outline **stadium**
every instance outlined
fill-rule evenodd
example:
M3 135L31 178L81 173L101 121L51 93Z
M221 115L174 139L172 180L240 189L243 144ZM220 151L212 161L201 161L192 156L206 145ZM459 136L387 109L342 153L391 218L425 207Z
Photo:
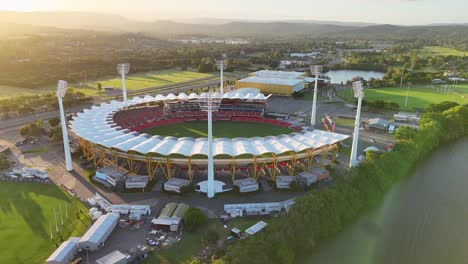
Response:
M151 180L157 177L163 177L169 180L174 177L196 182L206 180L208 159L208 142L206 137L188 137L182 132L179 137L170 136L178 133L185 129L193 132L191 125L201 124L206 127L207 113L200 110L199 99L202 95L182 93L178 95L174 94L138 97L125 101L113 101L96 106L78 113L71 122L71 129L77 137L85 157L97 167L114 166L133 175L148 175ZM268 97L261 93L256 89L240 89L222 94L219 111L213 113L214 148L214 167L216 180L231 184L237 179L251 178L256 181L261 175L274 181L277 175L293 175L310 169L315 166L323 166L334 162L340 142L348 137L347 135L318 130L307 130L303 125L269 117L268 111ZM227 134L217 134L218 130L228 125ZM173 128L163 133L168 126ZM236 136L240 133L243 137Z

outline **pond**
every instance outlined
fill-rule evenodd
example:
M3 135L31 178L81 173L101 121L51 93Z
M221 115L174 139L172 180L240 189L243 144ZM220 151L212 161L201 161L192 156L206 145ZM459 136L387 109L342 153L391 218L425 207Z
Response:
M364 264L391 264L395 263L404 264L411 264L468 263L468 190L468 137L455 143L440 149L425 161L418 165L417 169L406 179L395 185L385 197L379 208L361 217L358 221L336 237L325 242L315 249L311 255L297 262L301 264L310 263L326 264L331 263Z
M324 74L325 75L329 77L330 77L332 83L347 83L345 82L352 79L355 77L359 76L367 80L371 78L381 79L384 75L384 73L375 71L352 70L331 70Z

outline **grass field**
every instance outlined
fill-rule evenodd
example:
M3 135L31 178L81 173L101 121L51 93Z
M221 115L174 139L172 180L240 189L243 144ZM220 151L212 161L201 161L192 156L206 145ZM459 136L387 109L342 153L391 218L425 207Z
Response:
M90 220L85 214L81 214L79 220L76 213L80 210L87 213L87 209L79 201L64 193L56 186L37 183L16 182L0 182L0 253L0 263L44 263L47 258L56 248L55 243L61 244L59 236L55 231L54 208L57 210L57 219L60 230L60 234L65 240L70 236L80 236L87 230ZM60 202L65 225L61 226L60 220L59 207ZM52 226L54 241L50 241L49 220ZM65 217L65 205L66 203L69 219Z
M128 90L138 90L146 88L168 85L176 83L189 81L202 78L212 77L214 75L211 74L188 71L168 70L164 70L145 74L137 75L131 75L127 77L126 85ZM108 86L116 88L121 88L121 78L115 78L111 79L97 81L87 84L93 87L97 87L97 83L101 83L104 88Z
M0 85L0 99L24 95L34 95L32 94L51 92L53 91L50 87L46 88L32 89L15 87L6 85Z
M424 57L443 56L458 56L462 57L466 55L468 55L468 53L451 48L436 46L426 46L421 49L418 50L418 55Z
M290 129L274 125L261 123L240 122L222 121L213 122L213 137L218 138L252 137L260 136L258 137L284 134L288 134L292 132ZM142 133L147 133L152 135L156 135L180 137L191 137L195 138L202 137L207 137L207 122L199 121L188 122L159 126L142 131Z
M420 86L410 87L408 91L407 88L389 88L367 89L365 91L365 97L364 99L368 101L381 100L399 103L401 111L404 109L406 93L408 93L407 109L419 108L423 108L432 103L439 103L445 101L453 101L462 104L468 104L468 85L458 85L456 86L448 85L455 92L445 94L427 86ZM343 90L338 92L338 96L348 101L354 100L351 89Z

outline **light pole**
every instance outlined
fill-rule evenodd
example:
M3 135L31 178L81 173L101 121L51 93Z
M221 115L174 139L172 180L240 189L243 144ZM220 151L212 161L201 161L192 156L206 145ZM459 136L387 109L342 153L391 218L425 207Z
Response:
M73 171L73 167L72 162L70 149L69 144L67 126L67 120L65 116L63 105L63 101L62 99L65 95L68 84L66 81L60 80L59 79L57 86L57 93L56 93L58 100L59 108L60 112L61 124L63 139L65 158L66 167L67 171Z
M362 103L362 99L364 96L364 92L363 85L362 81L356 81L358 82L353 82L352 86L354 93L354 97L358 98L358 102L356 114L354 131L353 138L351 153L350 162L350 167L353 167L357 165L357 153L359 136L360 120L361 107Z
M318 78L320 74L322 71L322 66L320 65L311 65L310 68L311 74L314 74L315 76L315 82L314 91L312 108L311 119L311 125L314 129L315 126L316 118L316 110L318 86Z
M130 64L128 63L121 63L123 64L118 64L117 69L119 74L121 74L122 82L122 88L123 100L124 102L127 101L126 81L126 76L128 73L130 68Z
M223 70L225 70L227 67L227 61L224 59L219 59L221 60L216 60L216 65L217 67L220 71L220 92L223 96L224 92L224 87Z
M407 104L409 92L409 90L411 83L407 83L407 88L405 100L405 104L404 106L406 111L407 107Z
M218 111L221 103L222 98L222 94L218 93L209 92L200 94L198 99L201 110L207 112L208 116L208 171L207 190L207 194L208 198L213 198L215 193L214 174L213 146L212 129L212 112Z

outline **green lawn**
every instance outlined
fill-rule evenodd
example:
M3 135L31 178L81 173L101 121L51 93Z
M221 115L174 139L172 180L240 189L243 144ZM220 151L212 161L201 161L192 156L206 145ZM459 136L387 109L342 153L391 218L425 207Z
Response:
M0 255L0 263L44 263L47 258L56 248L55 243L61 244L59 236L55 231L54 208L56 208L57 218L61 236L66 239L70 236L81 236L87 229L91 219L86 215L87 209L78 200L63 192L57 186L36 183L16 182L0 182ZM61 204L64 226L60 224L59 204ZM50 240L49 221L52 225L54 240ZM65 205L66 203L69 219L65 217ZM77 213L80 210L83 212L78 220Z
M418 50L418 55L424 57L443 56L458 56L462 57L466 55L468 55L468 53L451 48L436 46L426 46Z
M455 92L447 93L438 92L435 88L431 88L431 86L420 86L410 87L408 91L406 87L400 88L387 88L365 89L365 100L369 101L380 100L395 102L400 105L400 109L404 110L405 98L408 92L408 96L407 109L419 108L423 108L432 103L439 103L445 101L453 101L462 104L468 104L468 85L459 85L455 86L449 85L449 87ZM338 91L338 95L342 98L349 101L353 100L353 98L351 89Z
M188 71L168 70L164 70L145 74L133 75L128 76L126 84L128 90L138 90L146 88L168 85L176 83L189 81L202 78L212 77L214 75L211 74ZM96 87L98 82L102 84L103 88L108 86L116 88L121 88L121 78L110 79L97 81L87 84L92 87Z
M222 121L217 121L213 123L213 137L218 138L252 137L259 136L259 137L284 134L288 134L292 132L290 129L274 125L261 123L240 122ZM207 122L199 121L192 122L188 122L165 125L155 127L142 131L142 133L147 133L152 135L156 135L180 137L191 137L195 138L202 137L207 137Z
M33 89L17 87L5 85L0 85L0 99L25 95L42 94L42 93L53 92L52 88L51 87L45 88Z

